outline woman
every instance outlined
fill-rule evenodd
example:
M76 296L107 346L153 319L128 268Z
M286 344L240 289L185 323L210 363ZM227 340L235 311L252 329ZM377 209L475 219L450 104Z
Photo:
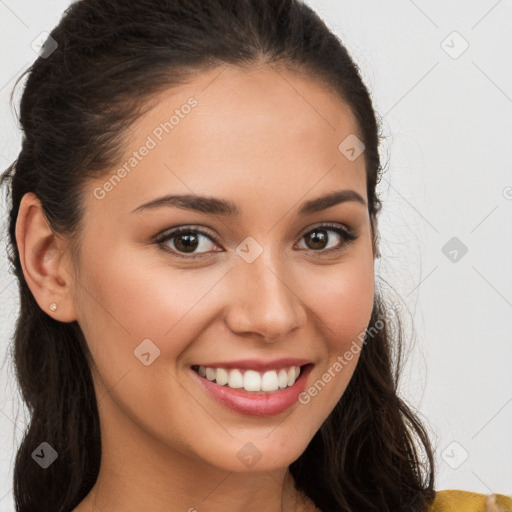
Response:
M13 478L17 510L102 511L254 510L283 511L440 511L452 498L434 493L434 459L427 433L418 418L397 395L401 334L398 312L385 304L375 283L374 262L378 255L377 217L382 205L375 191L380 172L378 124L367 89L345 48L311 9L296 0L180 1L82 0L71 5L29 72L19 111L24 139L19 157L3 177L11 180L12 205L9 227L12 261L20 285L21 310L15 333L14 357L20 389L31 413L31 423L17 454Z

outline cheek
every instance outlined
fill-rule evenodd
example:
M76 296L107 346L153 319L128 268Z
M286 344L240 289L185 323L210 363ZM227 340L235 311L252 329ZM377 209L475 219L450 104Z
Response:
M342 396L352 377L360 355L365 332L370 321L374 298L374 283L373 260L365 259L364 256L334 267L327 267L323 273L317 270L309 282L305 281L303 285L314 291L309 293L308 303L312 311L314 318L318 319L318 332L321 332L324 343L322 350L323 356L318 368L316 379L310 388L305 390L302 403L307 404L312 402L313 407L318 408L318 416L325 419Z
M358 336L367 328L373 307L374 295L374 283L373 260L368 261L356 258L351 262L315 271L314 275L304 282L305 290L309 288L308 297L308 303L314 314L320 321L320 328L328 345L330 354L344 352L353 340L358 340Z
M194 330L200 327L197 318L207 316L204 307L212 308L211 300L215 293L214 287L223 277L226 269L178 269L167 266L159 259L153 266L147 263L149 256L142 251L138 257L126 258L131 252L126 248L121 254L111 249L103 258L92 258L84 263L84 274L79 303L80 323L95 359L110 360L115 356L115 361L133 364L134 350L147 338L155 344L163 358L176 359L195 335Z
M177 369L181 364L181 355L186 352L192 340L196 340L200 330L212 319L208 315L215 300L215 284L221 280L226 270L197 270L195 276L191 276L192 270L176 270L161 264L147 265L147 256L137 261L133 258L126 261L127 249L124 262L113 251L102 259L84 262L83 285L80 301L81 326L97 369L94 373L99 395L112 398L123 411L146 429L161 428L161 433L182 416L188 394L179 381L181 375ZM183 396L183 400L170 402L168 397ZM149 353L148 366L144 362L144 353ZM102 405L108 401L99 400ZM163 404L170 404L167 409Z

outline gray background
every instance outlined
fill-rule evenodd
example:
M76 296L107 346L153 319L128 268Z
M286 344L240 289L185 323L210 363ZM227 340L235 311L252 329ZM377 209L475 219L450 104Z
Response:
M404 314L409 357L400 387L402 396L419 412L431 435L439 467L436 489L457 488L479 492L512 494L512 345L511 333L512 303L512 172L512 68L509 63L512 47L512 0L429 2L425 1L313 0L307 1L343 40L358 64L382 120L386 139L381 152L386 171L378 188L384 205L380 220L382 258L375 267L391 301L403 301L409 312ZM8 99L16 78L38 56L32 46L42 32L51 30L70 2L62 0L0 0L0 170L15 160L20 148L20 132ZM17 392L9 353L11 336L18 308L17 290L1 245L0 264L0 512L13 510L11 483L14 456L27 414ZM1 218L5 229L6 208L0 203ZM19 88L13 103L18 110Z

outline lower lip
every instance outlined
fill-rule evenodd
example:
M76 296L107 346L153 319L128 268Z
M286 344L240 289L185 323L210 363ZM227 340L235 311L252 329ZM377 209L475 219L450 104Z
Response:
M299 377L293 385L281 390L264 394L259 394L246 392L231 388L227 386L221 386L209 380L205 377L201 377L198 373L191 369L192 372L204 388L212 397L225 406L241 414L260 416L269 416L278 414L283 412L296 403L298 403L298 395L304 390L307 378L312 369L313 365L309 364L302 367Z

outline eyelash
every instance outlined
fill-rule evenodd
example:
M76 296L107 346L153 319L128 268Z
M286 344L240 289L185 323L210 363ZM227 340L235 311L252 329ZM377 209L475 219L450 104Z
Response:
M161 235L157 235L155 242L163 250L179 257L191 260L196 259L201 259L209 256L211 252L192 254L181 253L171 248L165 243L182 234L199 234L208 238L217 245L219 245L212 234L207 231L195 226L183 226ZM301 236L301 239L312 232L317 231L332 231L340 235L344 240L341 246L337 248L324 249L315 251L316 250L308 249L316 256L321 256L327 253L335 253L345 249L358 238L354 231L340 226L334 223L326 223L318 226L315 226Z

